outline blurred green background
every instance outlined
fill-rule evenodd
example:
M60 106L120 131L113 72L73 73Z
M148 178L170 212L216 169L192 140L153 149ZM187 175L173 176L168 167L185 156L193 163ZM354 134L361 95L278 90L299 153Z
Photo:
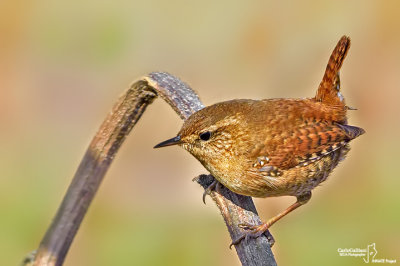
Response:
M400 259L399 165L400 107L400 1L304 1L300 2L256 1L86 1L15 0L0 2L0 172L0 265L15 265L29 252L37 247L59 204L89 142L112 105L132 80L153 71L169 71L194 87L206 105L233 98L312 97L322 77L329 55L341 36L345 34L352 38L352 46L341 72L342 89L348 104L359 109L349 112L349 122L366 130L367 134L354 141L348 157L323 185L315 190L311 201L272 227L271 231L277 241L273 249L279 265L363 265L362 259L338 256L337 248L364 248L376 242L377 258ZM177 147L153 150L154 144L176 135L182 123L170 107L158 99L146 112L125 143L107 175L79 231L64 265L239 265L235 251L228 249L229 236L216 208L208 198L206 207L201 201L202 189L190 179L206 171L190 154ZM282 210L296 199L288 197L271 199L256 199L256 205L264 221Z

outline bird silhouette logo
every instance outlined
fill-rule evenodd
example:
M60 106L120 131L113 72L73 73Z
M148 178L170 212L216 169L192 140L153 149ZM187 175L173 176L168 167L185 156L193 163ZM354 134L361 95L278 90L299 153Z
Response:
M371 258L371 262L374 259L377 253L376 246L375 248L375 243L374 243L370 245L369 244L367 250L367 254L366 258L363 258L365 262L365 263L369 263Z

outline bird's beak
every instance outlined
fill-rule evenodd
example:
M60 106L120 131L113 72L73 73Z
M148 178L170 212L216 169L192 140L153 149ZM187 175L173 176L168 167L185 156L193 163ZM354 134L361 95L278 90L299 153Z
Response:
M180 136L176 136L176 137L169 139L160 143L153 147L156 148L164 147L168 146L175 145L182 143L181 141L181 137Z

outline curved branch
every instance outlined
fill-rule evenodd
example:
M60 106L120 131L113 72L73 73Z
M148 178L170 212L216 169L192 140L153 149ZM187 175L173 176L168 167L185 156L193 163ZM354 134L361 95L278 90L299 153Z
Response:
M251 197L237 194L224 187L220 183L220 188L210 192L210 196L217 206L218 207L230 234L232 240L238 239L243 233L242 229L238 226L243 223L253 224L257 225L262 223L259 217L256 209ZM235 246L237 253L242 265L248 266L249 265L254 266L277 265L273 254L270 247L276 242L268 230L265 234L255 239L253 238L245 239ZM201 175L192 180L198 182L205 190L211 185L214 180L213 175Z
M137 122L149 104L158 96L164 99L178 114L183 119L187 119L190 115L204 107L197 95L189 86L170 74L159 72L154 72L132 84L128 90L122 95L106 118L90 144L81 162L58 210L55 217L42 240L34 258L23 262L27 264L38 265L62 265L72 242L100 184L116 154L126 137ZM237 224L248 221L261 222L254 219L256 212L253 204L253 214L243 211L252 204L251 198L240 196L230 192L231 196L237 195L234 201L230 202L231 198L219 197L212 192L212 197L219 207L230 232L240 232ZM236 248L243 265L261 265L254 262L262 253L267 252L270 264L276 264L268 243L263 237L256 240L242 241ZM255 260L247 260L253 256ZM236 207L231 207L233 202Z

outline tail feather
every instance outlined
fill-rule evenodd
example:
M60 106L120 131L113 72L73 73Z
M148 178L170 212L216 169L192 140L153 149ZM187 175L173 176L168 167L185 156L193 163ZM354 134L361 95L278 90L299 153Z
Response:
M330 105L346 106L345 105L344 99L340 92L340 84L339 71L350 47L350 38L344 35L339 41L332 53L327 65L326 70L315 97L314 100Z
M347 125L337 124L345 133L349 140L351 140L365 133L365 130L361 128L354 126Z

